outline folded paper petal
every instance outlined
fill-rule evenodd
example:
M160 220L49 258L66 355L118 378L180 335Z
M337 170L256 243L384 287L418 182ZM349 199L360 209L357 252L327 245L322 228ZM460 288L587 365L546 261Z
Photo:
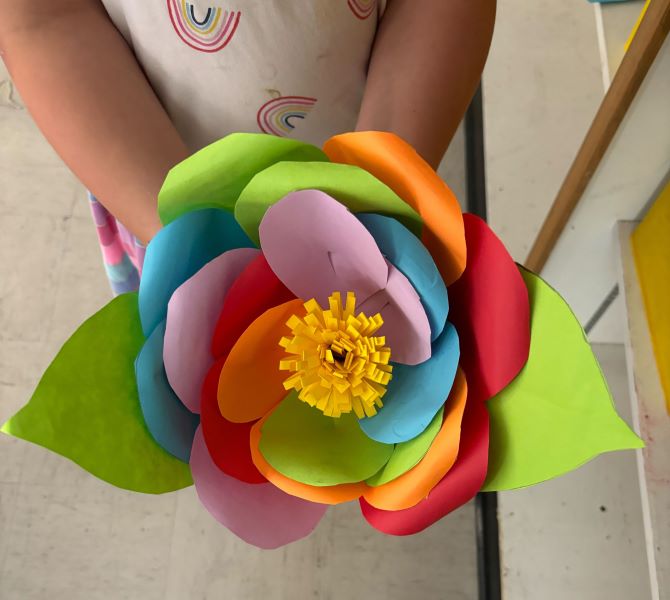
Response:
M228 291L248 264L261 254L257 249L241 248L226 252L209 262L175 291L168 304L163 354L166 375L171 387L183 403L192 412L199 414L202 383L214 360L210 350L210 341Z
M466 250L460 206L454 194L435 172L416 152L411 146L393 134L382 132L358 132L339 135L328 140L324 146L324 151L333 162L359 166L387 185L421 215L424 225L422 239L433 257L447 286L457 280L466 265Z
M146 424L156 442L169 453L188 464L194 434L199 424L199 417L191 412L179 399L169 384L166 375L163 360L163 343L165 331L165 322L161 322L149 337L139 353L135 362L135 371L139 398Z
M147 337L159 323L166 318L168 302L174 291L185 281L192 276L207 263L226 251L237 248L248 248L254 246L229 212L213 209L187 213L158 232L147 247L139 292L140 316L144 333Z
M221 414L231 422L240 423L256 420L264 416L287 395L283 383L287 376L285 372L279 370L279 362L286 354L279 344L280 339L290 331L285 324L293 314L305 315L303 304L300 300L294 300L267 311L253 322L238 340L228 356L221 372L218 388L218 401Z
M449 310L447 289L431 256L419 239L399 222L392 218L375 214L357 214L359 219L373 236L382 254L410 281L420 298L431 326L431 340L435 341L444 328Z
M146 493L165 493L189 486L192 482L188 465L168 453L151 437L143 418L135 382L134 359L145 341L140 327L137 294L129 293L117 297L80 326L64 345L41 379L30 401L1 428L4 433L38 444L68 458L97 477L120 488Z
M214 518L243 540L263 549L274 549L302 538L311 533L327 510L327 506L305 501L287 494L270 484L253 485L236 480L219 470L210 457L201 432L199 428L195 437L190 464L197 493L201 502Z
M470 401L481 401L489 399L510 383L527 362L530 340L530 326L528 293L518 269L504 246L482 219L470 214L464 214L464 219L468 253L467 267L460 279L449 288L451 306L450 319L458 331L461 342L461 364L468 379Z
M420 532L474 497L480 489L486 476L488 455L488 413L483 402L472 402L468 398L463 420L461 442L457 460L449 471L430 492L427 498L410 508L394 511L379 510L361 497L360 502L363 517L377 530L392 535L410 535Z
M491 491L529 486L573 470L601 453L615 450L641 448L643 443L616 413L607 385L589 344L578 321L562 298L539 277L525 270L521 270L531 301L531 337L530 354L527 364L515 380L487 404L491 417L490 465L485 489Z
M359 498L368 488L367 484L363 481L355 483L332 486L314 486L302 483L289 478L275 470L265 459L259 448L261 436L261 429L266 421L267 417L254 424L251 430L251 453L254 464L267 480L280 489L287 493L312 502L333 505L348 502Z
M313 486L331 486L362 481L378 472L388 461L394 450L393 445L382 444L371 439L361 431L357 419L353 413L344 414L338 418L329 417L299 399L294 391L272 411L262 426L259 448L265 459L272 467L290 479Z
M217 392L220 373L224 363L224 359L218 359L211 368L204 381L202 392L201 411L201 427L203 436L212 460L221 471L241 481L252 484L264 483L268 480L259 472L252 461L250 445L250 431L255 422L241 423L233 423L227 420L221 415L218 404Z
M406 442L396 444L389 460L376 474L366 480L367 484L372 487L382 486L398 478L412 469L419 463L429 450L442 426L444 411L442 407L435 416L428 427L418 436Z
M431 331L429 322L419 296L407 278L387 260L388 268L388 278L385 288L376 293L358 305L356 309L367 315L381 314L385 323L379 330L378 335L385 336L387 345L391 348L393 362L408 365L416 365L429 359L431 355Z
M267 211L259 227L262 250L271 268L283 283L298 297L306 301L315 298L321 306L328 306L328 298L333 292L340 291L345 298L347 292L354 291L358 302L363 301L386 286L388 275L387 265L372 236L354 215L344 206L326 194L317 190L305 190L289 194Z
M371 212L387 215L397 219L417 235L421 235L422 223L420 215L386 185L364 170L354 166L321 162L281 162L257 174L242 192L235 207L235 217L250 238L259 243L258 228L267 210L291 192L302 190L319 190L327 194L349 208L352 213Z
M230 288L223 304L212 340L211 351L214 357L226 357L238 339L252 322L266 311L296 298L277 277L272 270L263 255L259 254L257 258L251 262L247 266Z
M424 457L411 469L395 478L376 487L368 480L370 487L363 496L370 505L383 510L401 510L413 507L426 498L430 492L453 466L457 458L461 440L461 428L467 396L467 387L463 373L459 369L449 398L445 405L443 421L439 421L440 429Z
M158 209L161 222L166 225L186 212L209 208L214 208L232 211L242 190L257 173L280 161L328 161L320 149L296 140L260 134L234 133L200 150L171 169L159 193L158 200Z
M372 439L388 444L404 442L417 436L429 425L449 395L458 365L459 357L459 339L454 328L450 323L433 345L431 358L418 366L394 365L393 377L387 388L387 394L383 397L384 407L374 416L360 420L361 429Z

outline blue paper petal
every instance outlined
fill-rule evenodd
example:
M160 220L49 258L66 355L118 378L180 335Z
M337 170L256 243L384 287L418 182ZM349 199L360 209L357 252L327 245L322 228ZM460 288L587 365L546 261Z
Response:
M152 436L161 447L177 458L188 463L194 436L200 421L199 416L192 413L183 405L168 383L163 362L163 342L165 331L165 321L163 321L154 330L145 343L136 359L135 368L139 399L145 421Z
M454 381L460 355L458 335L452 324L448 323L444 331L433 345L431 358L423 363L415 366L393 364L393 377L387 388L387 392L383 399L384 405L375 416L359 420L362 429L371 439L388 444L405 442L412 439L424 431L447 399Z
M431 340L435 341L443 331L449 310L449 306L447 289L431 256L420 240L403 225L393 218L375 214L356 214L358 218L373 236L380 250L393 265L407 277L420 297L431 327Z
M168 302L172 294L182 283L193 275L203 266L224 252L232 249L244 247L254 247L254 245L238 224L232 214L226 211L217 209L206 209L187 213L170 223L158 233L147 247L139 291L139 302L140 318L144 334L146 338L166 316Z

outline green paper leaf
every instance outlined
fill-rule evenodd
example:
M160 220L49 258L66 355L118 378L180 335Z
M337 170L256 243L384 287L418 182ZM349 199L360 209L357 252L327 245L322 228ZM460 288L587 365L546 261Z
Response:
M483 492L524 487L553 478L575 469L601 453L617 450L641 448L643 443L616 413L611 396L601 370L579 323L564 300L538 276L520 269L528 290L531 309L531 333L530 356L525 367L511 384L487 403L490 415L489 469Z
M416 437L408 441L396 444L394 451L386 465L377 473L365 481L369 485L375 487L383 485L399 477L416 466L429 450L442 427L444 408L441 408L426 429Z
M280 473L296 481L315 486L328 486L363 481L377 472L389 459L395 447L372 440L360 428L357 417L352 413L336 418L326 416L319 410L298 399L296 392L291 392L270 415L262 427L259 448L267 462Z
M335 163L315 162L281 162L269 167L254 177L241 193L235 207L235 217L247 234L254 242L259 243L258 227L266 211L290 192L308 189L316 189L326 193L348 207L352 213L376 213L396 218L415 234L420 237L423 224L420 215L387 186L365 170L355 166Z
M169 172L158 196L158 209L161 222L166 225L186 212L206 208L217 208L232 211L240 193L252 178L259 172L279 161L328 161L327 156L317 147L295 140L262 134L234 133L202 149L174 167Z
M192 484L189 466L170 455L155 442L148 430L143 419L135 381L134 360L144 342L140 324L136 292L119 296L85 322L64 345L41 379L30 401L2 427L2 432L45 447L70 459L97 477L121 488L147 493L163 493L183 488Z

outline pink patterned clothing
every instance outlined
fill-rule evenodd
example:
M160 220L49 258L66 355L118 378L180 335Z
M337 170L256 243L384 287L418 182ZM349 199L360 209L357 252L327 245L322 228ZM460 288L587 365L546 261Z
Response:
M147 77L180 134L191 150L195 151L232 132L262 132L285 137L294 137L318 145L333 135L354 129L363 93L370 54L379 20L385 8L386 0L144 0L101 0L109 15L135 54ZM92 206L111 284L117 294L137 286L144 252L131 235L93 198Z

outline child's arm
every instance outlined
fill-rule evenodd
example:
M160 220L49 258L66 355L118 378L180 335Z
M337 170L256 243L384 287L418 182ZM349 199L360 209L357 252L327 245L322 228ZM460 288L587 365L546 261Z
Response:
M98 0L0 0L0 54L35 121L60 155L80 179L122 223L142 241L147 242L160 228L156 207L156 197L167 171L188 154L187 150L143 74L131 51L106 14Z
M391 131L409 142L432 166L437 167L464 113L480 79L490 44L495 16L495 0L388 0L388 6L377 34L372 54L367 83L357 129Z

